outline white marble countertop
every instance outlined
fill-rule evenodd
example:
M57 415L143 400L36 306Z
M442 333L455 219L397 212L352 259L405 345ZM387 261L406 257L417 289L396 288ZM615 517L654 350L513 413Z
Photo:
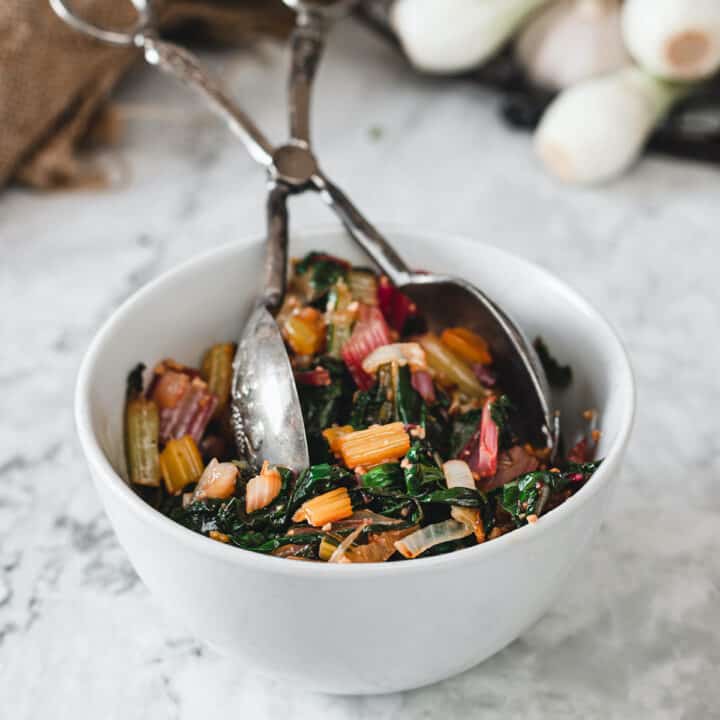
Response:
M280 685L218 656L165 620L128 564L93 491L72 424L72 391L79 360L96 328L123 299L152 277L199 251L263 229L262 176L220 126L169 82L143 70L127 81L119 97L129 130L120 149L105 156L119 183L112 191L44 195L14 190L0 198L2 342L0 346L0 705L3 718L142 719L189 718L467 718L614 718L693 719L717 717L720 699L720 432L718 233L718 172L705 167L650 158L622 182L599 190L573 190L553 184L532 162L528 137L511 133L496 120L496 98L463 81L442 83L416 78L386 47L363 31L336 34L318 85L317 144L325 165L373 219L470 235L506 247L546 266L601 307L626 340L638 376L639 410L625 476L588 564L575 570L561 599L537 627L480 667L439 685L399 695L363 698L325 697ZM213 57L235 92L278 137L283 128L283 55L267 46L259 57ZM333 221L315 197L293 200L292 219L296 227Z

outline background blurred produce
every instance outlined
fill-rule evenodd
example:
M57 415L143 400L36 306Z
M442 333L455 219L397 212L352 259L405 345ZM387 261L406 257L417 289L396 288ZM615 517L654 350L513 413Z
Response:
M468 75L503 91L503 117L515 126L536 129L535 147L540 162L553 175L571 184L607 181L628 169L647 147L677 156L720 164L720 0L360 0L356 15L396 43L419 71L436 75ZM113 142L120 126L107 101L115 85L136 59L134 50L104 47L68 29L53 15L46 0L4 0L0 12L0 186L12 182L43 188L96 185L105 182L100 170L77 150L94 142ZM161 14L164 32L191 43L244 44L262 36L285 37L293 19L280 0L154 0ZM78 9L107 24L127 22L129 6L116 0L74 0Z
M716 77L720 66L720 2L713 0L366 0L360 11L371 24L396 40L411 62L419 71L437 74L470 74L510 94L503 113L515 125L536 128L534 145L538 157L549 173L568 183L594 183L609 180L627 170L647 146L673 155L720 163L720 86Z

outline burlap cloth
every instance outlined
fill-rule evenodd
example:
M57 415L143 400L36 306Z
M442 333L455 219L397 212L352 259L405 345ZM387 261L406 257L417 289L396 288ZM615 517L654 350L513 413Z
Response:
M0 0L0 187L12 181L39 188L93 184L98 181L97 171L78 160L78 147L99 117L110 92L122 75L139 58L136 50L109 47L84 37L68 28L53 14L46 0ZM278 0L164 0L159 9L163 30L190 38L227 44L250 41L264 34L283 35L289 27L290 17ZM121 27L132 20L132 8L126 0L73 0L73 6L94 21L106 25L116 23Z

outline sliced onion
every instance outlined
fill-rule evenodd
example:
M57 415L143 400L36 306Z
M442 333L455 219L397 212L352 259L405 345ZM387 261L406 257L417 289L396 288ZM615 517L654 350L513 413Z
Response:
M271 503L280 493L282 486L282 480L278 471L274 468L270 468L266 460L259 475L252 478L248 481L246 492L246 511L248 514L265 507Z
M369 525L397 525L405 521L379 514L367 509L363 509L354 512L352 516L331 524L333 531L345 529L354 528L360 525L364 526Z
M238 468L232 463L227 462L219 463L216 458L213 458L204 470L193 493L191 503L206 498L225 499L231 496L235 491L238 472Z
M346 554L346 558L349 558L353 563L384 562L388 560L396 551L395 543L416 531L419 527L416 525L396 530L391 530L377 533L373 533L369 541L366 545L362 545L349 549Z
M472 528L453 519L429 525L396 542L395 547L403 556L410 559L417 557L429 549L442 543L458 540L464 538L473 533Z
M345 558L345 554L352 544L362 532L366 524L366 523L359 526L340 543L328 560L329 563L333 563L350 562L349 558Z
M419 393L425 402L432 404L436 402L436 395L435 388L432 376L428 371L418 371L412 373L411 383L413 388Z
M375 349L363 360L362 365L363 370L368 374L372 374L376 373L379 367L388 363L395 362L400 366L409 364L413 371L427 370L426 353L418 343L410 342L408 343L395 343L382 346Z
M470 468L466 462L462 460L451 460L443 463L443 470L448 488L454 488L458 487L472 489L476 488L475 482Z
M475 489L476 485L470 469L467 463L461 460L451 460L443 464L443 470L448 488L458 487L471 489ZM478 542L484 541L485 535L481 515L479 509L456 506L451 506L451 517L469 528L475 535Z

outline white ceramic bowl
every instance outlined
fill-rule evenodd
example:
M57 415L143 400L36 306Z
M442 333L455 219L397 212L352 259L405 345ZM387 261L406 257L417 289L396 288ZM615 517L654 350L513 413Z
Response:
M263 253L261 238L232 244L195 259L166 274L139 291L112 315L93 341L80 370L76 398L76 418L83 449L107 513L137 572L167 612L208 644L239 657L254 668L279 679L300 683L308 689L337 693L382 693L422 686L452 676L488 658L532 626L548 608L570 570L584 554L603 517L631 429L634 401L632 373L620 342L603 318L572 290L540 268L490 246L446 236L427 237L395 231L390 238L415 266L464 276L484 289L515 317L531 337L541 333L556 356L572 364L575 374L573 388L558 399L566 418L576 418L583 407L598 407L604 432L599 452L607 461L580 492L536 523L480 546L418 561L351 566L293 562L250 552L215 542L172 522L145 503L126 485L122 446L122 417L126 374L139 360L150 364L167 355L194 365L209 343L236 339L258 284ZM340 230L301 234L292 238L292 253L296 256L316 247L358 261L365 261Z

